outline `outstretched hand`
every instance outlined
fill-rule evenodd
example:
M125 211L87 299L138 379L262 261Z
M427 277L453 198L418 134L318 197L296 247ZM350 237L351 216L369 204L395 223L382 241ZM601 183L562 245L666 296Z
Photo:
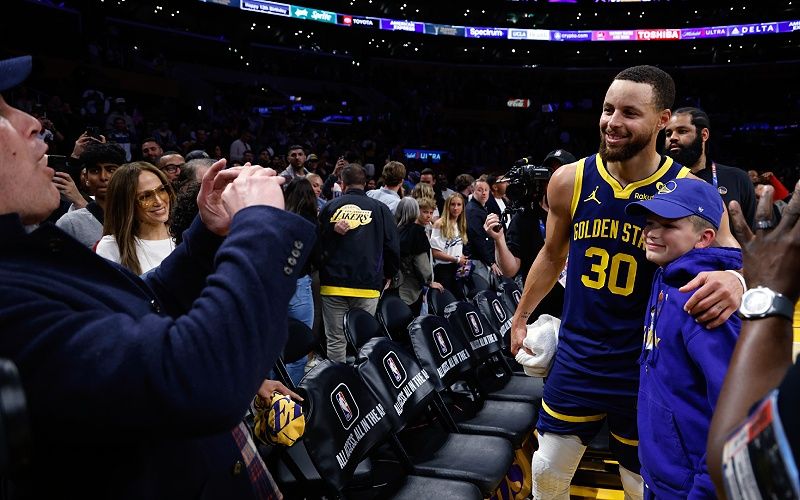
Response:
M742 232L742 246L745 278L749 287L766 286L796 302L800 293L800 222L800 181L795 187L790 203L784 209L780 223L772 231L767 228L757 229L755 235L744 225ZM772 221L772 191L767 192L759 200L755 217L756 227L767 225ZM736 219L741 216L741 209L736 216L734 202L731 202L735 228L737 224Z
M742 208L738 201L733 200L729 203L728 208L731 220L731 228L734 236L742 247L754 239L755 235L749 226L743 214ZM767 225L771 223L773 215L774 188L772 186L762 185L761 195L758 200L755 215L755 222Z

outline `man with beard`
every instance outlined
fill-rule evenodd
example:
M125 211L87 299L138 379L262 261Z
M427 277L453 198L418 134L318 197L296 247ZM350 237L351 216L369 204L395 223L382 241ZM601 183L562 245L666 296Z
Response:
M549 211L545 242L529 271L521 301L512 321L512 351L516 354L527 334L526 323L530 314L556 282L569 254L565 300L558 347L545 387L538 422L539 446L532 460L533 498L569 499L569 485L586 447L607 420L611 436L609 446L618 461L626 498L643 498L643 482L639 472L636 404L639 375L638 358L642 348L642 334L648 297L656 266L645 259L644 217L626 216L624 209L629 201L650 199L660 189L670 189L670 180L690 175L689 169L674 163L671 158L657 154L657 135L669 122L675 89L671 76L653 66L639 66L620 71L606 92L599 124L601 142L599 153L564 166L555 172L548 184ZM722 323L737 309L744 289L737 276L730 272L701 273L680 291L699 289L688 301L686 309L701 323L711 328ZM726 216L720 228L719 243L724 246L738 246L732 237Z
M755 212L756 199L753 185L748 175L744 170L719 164L711 160L708 149L708 142L710 135L710 123L708 115L701 109L693 107L681 107L673 113L665 130L665 153L671 157L678 163L691 169L693 174L711 184L717 189L727 206L733 199L739 202L748 224L752 225Z
M298 145L291 145L287 154L287 159L290 165L279 174L287 179L287 182L296 177L305 177L310 172L305 168L306 158L306 153L302 146Z

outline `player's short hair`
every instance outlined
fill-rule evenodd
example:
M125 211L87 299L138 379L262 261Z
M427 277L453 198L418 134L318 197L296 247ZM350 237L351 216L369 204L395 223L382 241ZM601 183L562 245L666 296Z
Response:
M637 83L644 83L651 86L653 90L654 105L660 110L669 109L673 106L675 97L675 85L674 81L670 75L664 71L654 66L648 65L641 65L628 68L622 71L616 75L615 80L625 80Z

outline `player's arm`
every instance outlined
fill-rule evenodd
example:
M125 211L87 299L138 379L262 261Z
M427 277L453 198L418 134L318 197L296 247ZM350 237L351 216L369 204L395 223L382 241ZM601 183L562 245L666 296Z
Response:
M739 308L744 290L742 284L734 274L724 271L700 272L694 279L680 289L681 293L696 290L686 303L685 310L690 314L700 323L710 329L720 326ZM739 244L732 234L729 221L728 211L723 203L723 213L720 225L716 235L716 240L719 246L726 247L740 248ZM700 179L690 173L687 177Z
M547 193L550 209L546 229L545 243L533 263L526 279L523 293L512 321L512 335L511 350L513 354L517 353L527 333L526 325L528 318L546 294L552 289L564 267L567 257L572 218L571 206L576 168L576 164L570 164L558 169L549 182ZM533 231L539 228L529 228Z

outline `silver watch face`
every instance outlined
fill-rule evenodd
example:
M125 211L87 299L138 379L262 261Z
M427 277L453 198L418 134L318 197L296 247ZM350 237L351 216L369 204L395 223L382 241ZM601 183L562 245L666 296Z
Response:
M744 314L753 315L765 314L771 307L774 296L769 290L756 289L752 289L744 294L741 310Z

